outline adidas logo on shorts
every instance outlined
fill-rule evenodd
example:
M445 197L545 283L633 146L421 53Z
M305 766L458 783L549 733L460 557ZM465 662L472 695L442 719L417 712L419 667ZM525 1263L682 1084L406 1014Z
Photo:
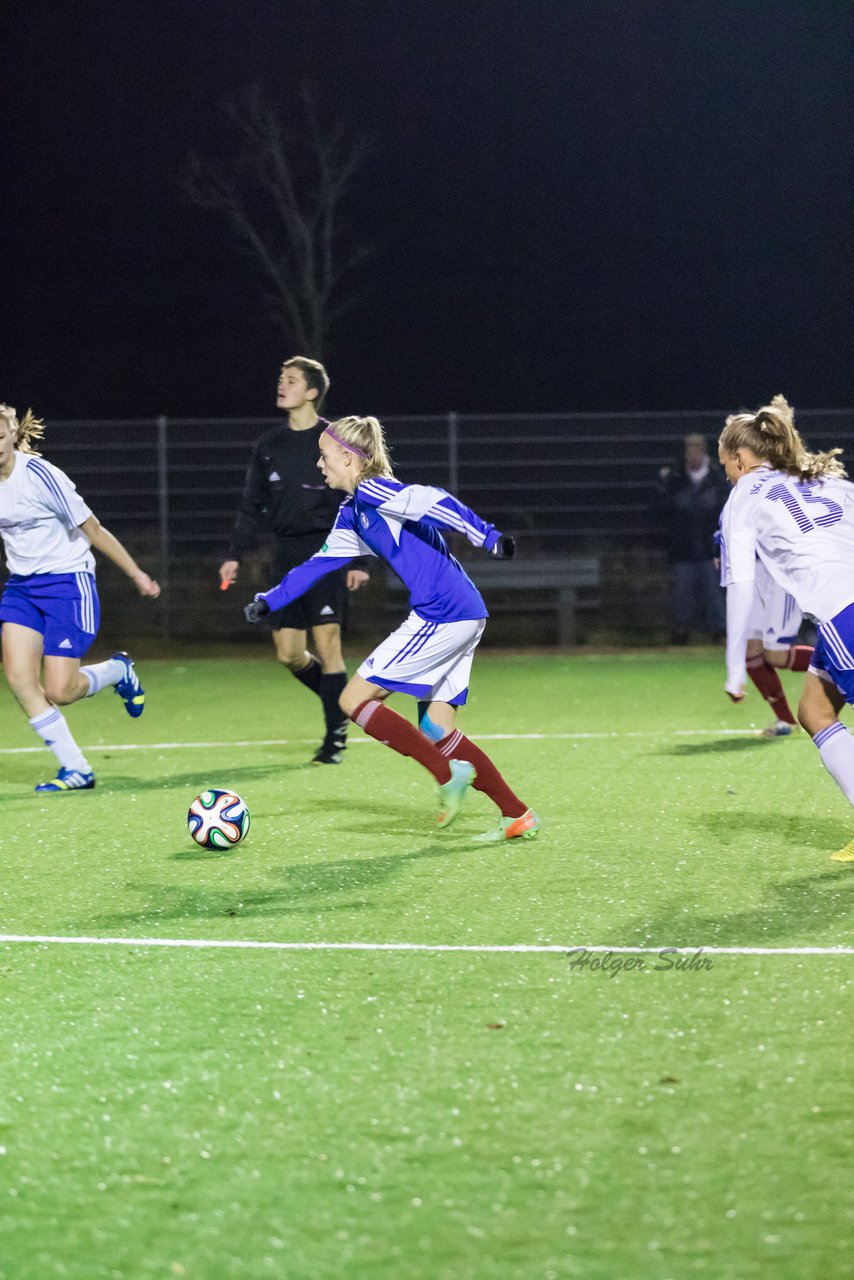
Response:
M323 607L320 611L320 616L332 615L335 611L328 605Z
M67 638L60 642L58 646L61 649L70 649L73 647L71 641Z

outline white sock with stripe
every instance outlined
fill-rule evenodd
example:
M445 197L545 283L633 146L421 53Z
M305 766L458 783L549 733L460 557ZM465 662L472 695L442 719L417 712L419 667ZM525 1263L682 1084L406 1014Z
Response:
M88 680L90 687L86 697L93 696L104 688L110 686L114 686L124 677L126 670L125 664L117 659L112 658L100 663L80 668L81 674Z
M835 722L814 736L813 742L819 750L823 765L831 775L850 803L854 806L854 738L839 720Z
M30 719L29 723L45 744L55 755L61 768L91 772L90 766L71 734L69 727L63 715L57 708L53 707L48 711Z

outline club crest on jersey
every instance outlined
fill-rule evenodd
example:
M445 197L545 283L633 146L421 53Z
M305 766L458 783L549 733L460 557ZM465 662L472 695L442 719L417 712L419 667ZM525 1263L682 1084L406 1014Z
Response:
M370 523L368 516L364 513L361 513L360 518L363 527L368 528Z

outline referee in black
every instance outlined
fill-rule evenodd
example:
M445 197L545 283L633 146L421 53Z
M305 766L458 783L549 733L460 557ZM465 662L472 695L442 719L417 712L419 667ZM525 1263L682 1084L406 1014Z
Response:
M288 423L265 434L256 443L250 461L231 545L219 572L223 588L236 581L241 557L258 545L268 528L275 538L274 574L277 580L319 550L336 517L343 495L327 488L317 468L320 435L329 422L317 415L329 387L329 378L322 363L298 355L283 363L277 387L277 407L288 412ZM341 626L346 614L348 590L357 590L369 577L357 561L354 566L327 574L301 598L264 618L272 627L277 658L299 681L321 698L325 724L324 738L311 763L339 764L346 745L347 720L337 704L347 681L341 641ZM311 630L314 653L307 651L307 631Z

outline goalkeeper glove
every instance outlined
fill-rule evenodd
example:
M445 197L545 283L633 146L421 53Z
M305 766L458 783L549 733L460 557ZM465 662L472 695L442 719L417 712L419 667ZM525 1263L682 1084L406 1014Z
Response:
M490 554L500 559L504 558L511 559L515 556L516 547L515 540L511 535L500 535L497 541L491 549Z
M244 616L247 622L254 624L258 622L271 611L266 599L256 598L244 607Z

